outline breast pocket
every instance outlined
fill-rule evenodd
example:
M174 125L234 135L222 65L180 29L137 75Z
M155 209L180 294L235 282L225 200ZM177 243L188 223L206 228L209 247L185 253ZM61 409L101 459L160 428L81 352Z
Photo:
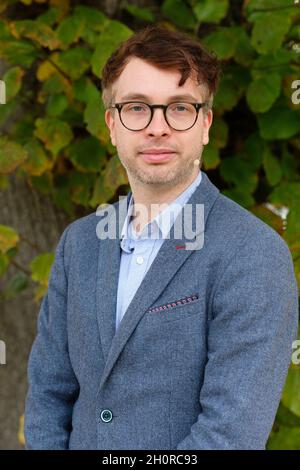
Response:
M196 293L182 298L171 300L170 302L162 303L153 306L146 312L144 317L146 321L154 322L157 321L168 322L182 319L187 318L200 312L200 298L198 293Z

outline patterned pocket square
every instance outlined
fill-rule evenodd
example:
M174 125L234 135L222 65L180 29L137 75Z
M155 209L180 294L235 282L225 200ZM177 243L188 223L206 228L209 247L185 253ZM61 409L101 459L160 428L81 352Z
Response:
M198 299L199 298L198 294L192 294L192 295L173 301L163 305L150 308L147 312L148 313L157 312L165 310L171 309L180 305L183 305L194 301Z

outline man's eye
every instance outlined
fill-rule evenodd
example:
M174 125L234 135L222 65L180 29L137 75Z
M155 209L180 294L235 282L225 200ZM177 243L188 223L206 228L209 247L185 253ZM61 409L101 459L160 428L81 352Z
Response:
M147 110L145 106L137 105L132 105L128 107L128 111L138 113L145 112Z

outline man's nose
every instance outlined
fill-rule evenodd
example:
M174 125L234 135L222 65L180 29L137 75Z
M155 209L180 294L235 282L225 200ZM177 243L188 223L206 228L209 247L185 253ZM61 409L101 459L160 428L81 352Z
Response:
M170 133L171 130L168 124L165 119L163 109L159 108L157 108L153 110L153 114L152 119L150 123L145 130L149 134L158 135L163 134Z

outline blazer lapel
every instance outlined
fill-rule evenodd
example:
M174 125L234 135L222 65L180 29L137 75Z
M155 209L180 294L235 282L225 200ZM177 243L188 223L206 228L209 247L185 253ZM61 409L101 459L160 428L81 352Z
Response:
M179 249L189 245L192 240L185 237L182 219L182 236L180 240L173 238L173 225L170 238L165 240L126 311L116 333L115 330L116 306L121 250L120 245L119 230L117 230L117 240L106 239L100 242L97 291L99 326L102 346L106 364L101 379L100 388L103 386L122 350L142 317L163 291L180 267L193 252L193 249ZM204 237L203 227L196 229L196 204L204 204L204 230L208 215L219 193L219 189L211 183L206 174L202 170L202 181L190 198L188 202L192 207L192 227L195 234L194 242L198 237ZM123 215L120 219L121 229L126 215L125 207L127 209L131 194L131 192L117 205L117 212L121 209Z

